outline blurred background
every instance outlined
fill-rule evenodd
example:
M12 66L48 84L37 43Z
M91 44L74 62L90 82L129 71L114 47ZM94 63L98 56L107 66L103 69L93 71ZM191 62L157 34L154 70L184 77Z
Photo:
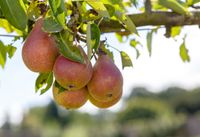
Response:
M88 102L81 108L77 110L66 110L54 103L52 96L51 90L41 96L35 93L34 84L36 78L38 74L29 71L22 62L21 53L22 43L20 40L15 43L17 50L13 58L7 61L5 69L0 69L0 137L200 137L200 60L200 52L199 40L200 32L197 26L185 27L177 39L168 39L164 37L165 31L161 29L153 36L152 51L152 55L150 58L146 46L146 37L147 31L140 31L140 40L143 46L139 48L141 55L136 60L136 52L131 48L126 40L122 43L118 41L114 34L107 34L102 36L102 39L107 38L107 42L119 49L127 52L133 61L133 68L129 68L121 69L121 61L119 53L115 51L115 62L122 72L124 79L124 89L123 96L119 103L109 109L99 109L93 106ZM182 41L182 37L187 33L186 44L191 60L189 63L183 63L179 55L179 48ZM6 43L12 42L12 38L0 37L0 39ZM4 30L0 29L0 34L6 34Z

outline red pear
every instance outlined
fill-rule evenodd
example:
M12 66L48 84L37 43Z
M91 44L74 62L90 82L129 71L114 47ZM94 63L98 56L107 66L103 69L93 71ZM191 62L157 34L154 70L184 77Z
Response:
M107 102L112 100L116 98L122 93L123 87L123 79L122 75L120 71L109 56L107 55L100 55L96 62L94 66L92 79L90 81L87 86L89 94L96 100L102 102Z
M99 108L108 108L112 106L113 106L118 103L122 95L122 91L121 94L118 95L117 98L112 98L112 100L104 102L99 101L95 99L91 96L89 94L89 101L95 106Z
M61 92L59 92L59 88L56 87L54 83L53 90L53 95L54 99L57 104L62 106L68 109L76 109L82 106L86 103L88 99L88 95L87 88L85 87L82 88L74 91L71 91L65 90Z
M56 43L53 37L52 37L47 33L42 30L43 18L41 18L37 20L32 30L26 40L23 47L22 52L22 57L25 64L31 71L38 72L46 73L47 72L51 72L53 68L54 63L58 55L58 50L56 46Z
M57 58L55 63L54 65L53 72L56 80L60 85L68 90L76 90L82 88L87 85L92 76L93 71L91 62L90 61L87 56L81 48L81 52L82 52L84 56L85 63L82 64L82 63L75 62L69 59L68 59L61 55Z

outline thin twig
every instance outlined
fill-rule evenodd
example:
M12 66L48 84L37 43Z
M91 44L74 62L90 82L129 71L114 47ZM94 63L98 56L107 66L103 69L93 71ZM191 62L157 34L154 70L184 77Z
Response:
M96 52L92 52L92 57L90 58L94 57L95 59L95 61L97 61L97 57L95 53Z
M98 25L99 26L101 22L102 22L104 18L103 17L99 20Z
M8 34L10 35L6 34L0 34L0 37L21 37L23 36L13 35Z
M191 7L195 9L200 9L200 6L196 6L192 5Z
M137 31L148 31L156 29L157 28L139 28L141 29L137 29ZM160 27L158 28L160 29L164 28L166 27L162 26Z
M84 39L84 37L77 34L76 36L78 40L80 40L85 43L87 42L86 39L85 37Z
M119 52L122 52L120 50L112 46L108 45L107 46L112 48Z
M145 0L145 12L147 13L151 13L152 11L152 9L151 0Z

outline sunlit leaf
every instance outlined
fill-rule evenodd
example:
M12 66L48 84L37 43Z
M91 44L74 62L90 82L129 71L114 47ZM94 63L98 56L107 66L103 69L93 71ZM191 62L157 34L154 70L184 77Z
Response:
M3 69L5 66L6 59L6 55L7 51L6 52L6 47L2 41L0 41L0 64Z
M7 45L6 48L8 55L9 58L12 58L17 49L17 48L11 45Z
M158 3L163 6L167 8L172 10L174 12L185 15L190 15L191 14L187 9L187 8L182 5L176 0L158 0Z
M133 22L129 17L130 16L128 16L123 13L119 11L116 11L115 14L119 21L122 22L122 23L125 27L127 29L131 32L137 34L139 33L137 32L135 24Z
M172 27L171 30L171 37L174 37L180 34L181 30L181 27L177 27L179 26L175 27Z
M109 13L101 0L94 0L96 1L89 0L85 0L97 13L103 17L105 17L109 18L110 17Z
M132 61L131 60L127 53L123 51L120 52L122 63L122 68L124 69L126 67L133 67Z
M42 3L38 1L31 1L27 10L27 14L29 19L34 21L36 19L40 16L41 12L38 6L38 4Z
M187 4L190 5L192 5L200 2L200 0L187 0Z
M22 31L19 30L14 27L5 19L0 19L0 27L4 28L8 34L9 33L15 32L20 36L23 34Z
M50 73L40 73L36 80L35 85L35 90L36 92L40 91L40 94L42 94L46 92L48 90L49 90L52 85L53 81L53 73L52 72Z
M122 43L123 41L123 36L118 34L119 33L115 33L115 35L119 42Z
M115 10L114 6L113 6L109 4L104 4L110 16L110 17L114 16L115 12Z
M138 44L141 44L139 42L134 39L130 40L130 45L135 48Z
M141 45L142 44L134 39L133 39L131 40L130 41L130 45L135 49L136 53L136 57L137 59L140 55L140 53L138 49L137 50L137 45Z
M152 53L152 41L153 31L149 32L147 34L147 47L149 54L150 57Z
M188 53L188 50L185 45L185 41L181 44L180 49L180 56L183 62L190 62L190 57Z
M4 28L8 34L9 33L10 33L14 31L13 27L12 27L6 19L0 19L0 27Z
M11 24L15 27L20 30L24 30L26 28L27 22L28 21L27 16L24 9L23 1L19 0L0 0L0 6L5 17L9 22Z

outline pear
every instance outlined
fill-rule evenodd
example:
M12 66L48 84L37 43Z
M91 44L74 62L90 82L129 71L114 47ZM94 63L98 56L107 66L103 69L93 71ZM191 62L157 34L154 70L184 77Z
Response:
M42 30L43 18L41 18L37 20L33 28L27 38L24 44L22 51L22 57L25 64L31 71L35 72L39 72L44 73L51 72L53 68L54 63L58 55L59 55L54 38L47 33Z
M95 64L93 70L93 75L90 81L87 86L89 94L97 101L104 102L112 101L112 100L117 98L121 93L122 95L123 85L123 79L122 75L120 71L109 56L102 54L104 55L100 55Z
M101 109L105 108L109 108L113 106L118 103L122 95L122 91L121 94L118 95L117 98L112 98L112 100L104 102L99 101L95 99L91 96L89 94L89 100L92 104L98 108L103 108Z
M75 109L79 108L84 105L87 102L88 98L88 94L87 89L88 88L84 87L75 91L70 91L66 90L62 91L59 91L59 88L55 86L55 85L54 83L53 90L53 96L54 100L57 104L62 106L66 108L67 109Z
M79 47L85 61L85 63L83 63L75 62L61 55L57 58L55 63L54 66L53 71L56 81L63 87L68 90L76 90L82 88L87 85L87 84L90 80L92 76L93 70L92 65L90 61L84 51Z

